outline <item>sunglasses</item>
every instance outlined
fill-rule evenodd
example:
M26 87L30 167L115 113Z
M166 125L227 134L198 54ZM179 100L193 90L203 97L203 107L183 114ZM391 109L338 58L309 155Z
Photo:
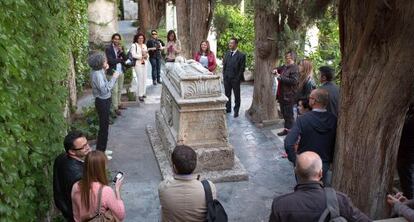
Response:
M157 35L157 33L152 33L152 35Z

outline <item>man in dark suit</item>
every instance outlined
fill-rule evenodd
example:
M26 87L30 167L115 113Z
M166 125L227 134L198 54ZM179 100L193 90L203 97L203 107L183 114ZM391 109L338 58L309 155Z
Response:
M113 72L116 71L120 74L116 83L112 90L112 105L113 109L117 115L121 115L120 109L127 109L121 103L121 93L123 88L124 80L124 62L127 58L123 48L120 43L121 39L120 34L116 33L112 35L111 44L106 47L105 52L109 67L107 70L107 75L109 80L112 76Z
M238 40L233 37L229 43L229 47L230 51L225 54L223 64L223 72L224 82L225 94L229 101L226 104L226 112L229 113L231 112L231 93L232 89L235 97L234 116L236 119L239 115L239 111L241 99L240 98L240 83L243 78L243 76L245 69L246 57L244 53L240 52L237 48L238 44Z

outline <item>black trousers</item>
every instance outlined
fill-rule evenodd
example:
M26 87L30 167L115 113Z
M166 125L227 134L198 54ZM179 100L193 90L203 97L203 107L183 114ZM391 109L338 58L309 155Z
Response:
M240 80L236 79L224 79L224 82L225 94L228 99L228 101L226 104L226 111L229 112L231 111L231 97L232 89L234 94L235 100L234 112L238 114L239 112L241 100L240 97Z
M411 199L413 198L414 184L414 163L408 160L397 160L397 168L400 180L400 183L401 189L405 197L409 198L407 199Z
M152 80L155 81L160 81L160 74L161 62L161 58L150 58L150 61L152 69Z
M289 129L291 129L293 125L294 120L294 116L293 107L294 105L290 103L280 103L280 107L281 111L284 121L284 128Z
M111 98L105 99L96 98L95 101L95 107L97 111L99 120L99 128L97 142L96 149L104 152L106 150L108 138L109 121L111 104Z

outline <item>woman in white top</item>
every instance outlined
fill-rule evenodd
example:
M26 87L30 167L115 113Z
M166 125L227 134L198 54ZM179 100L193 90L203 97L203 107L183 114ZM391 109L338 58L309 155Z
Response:
M148 52L147 47L145 43L145 38L144 34L140 33L139 33L134 36L133 44L131 47L131 51L132 57L136 59L135 70L137 77L137 81L138 85L137 94L140 101L143 102L146 97L146 82L147 72L146 61L148 58Z

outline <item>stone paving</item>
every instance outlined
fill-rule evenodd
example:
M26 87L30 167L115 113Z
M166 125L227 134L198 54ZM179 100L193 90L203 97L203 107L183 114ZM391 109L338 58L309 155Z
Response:
M218 198L226 209L230 221L267 221L273 197L293 190L294 184L293 169L288 160L280 158L283 143L281 139L274 134L281 126L258 128L249 122L244 115L244 111L248 109L252 101L253 88L252 84L242 84L242 103L240 111L240 117L236 118L229 114L227 120L230 142L234 146L235 152L248 171L249 180L242 182L216 183ZM146 125L155 126L155 111L159 109L161 85L153 86L148 74L147 85L147 97L145 103L134 104L122 112L122 116L118 117L114 124L110 126L108 148L114 151L113 158L110 162L110 170L113 175L119 170L125 172L125 180L121 191L127 212L125 221L142 222L160 221L160 209L158 195L158 185L161 181L161 174L146 131ZM119 25L120 31L127 48L131 43L135 28L131 27L131 21L121 21ZM84 107L93 105L93 97L88 93L78 100L78 112Z
M231 115L227 115L227 120L231 143L234 147L236 153L246 168L249 174L249 181L224 183L217 183L218 197L224 206L229 216L230 221L267 221L273 197L291 191L295 183L291 164L285 159L280 158L283 143L281 139L276 136L272 132L276 127L257 128L244 117L244 111L250 106L253 89L253 85L246 84L242 86L242 99L241 114L239 118L235 118ZM124 185L122 189L122 196L127 209L127 216L125 221L159 221L159 213L160 209L157 190L157 186L161 181L161 175L147 135L145 129L146 125L155 125L155 111L159 109L159 104L161 85L154 86L149 85L147 89L148 101L128 108L110 128L110 134L108 147L114 151L113 158L110 162L110 168L113 173L119 170L123 171L126 176Z

